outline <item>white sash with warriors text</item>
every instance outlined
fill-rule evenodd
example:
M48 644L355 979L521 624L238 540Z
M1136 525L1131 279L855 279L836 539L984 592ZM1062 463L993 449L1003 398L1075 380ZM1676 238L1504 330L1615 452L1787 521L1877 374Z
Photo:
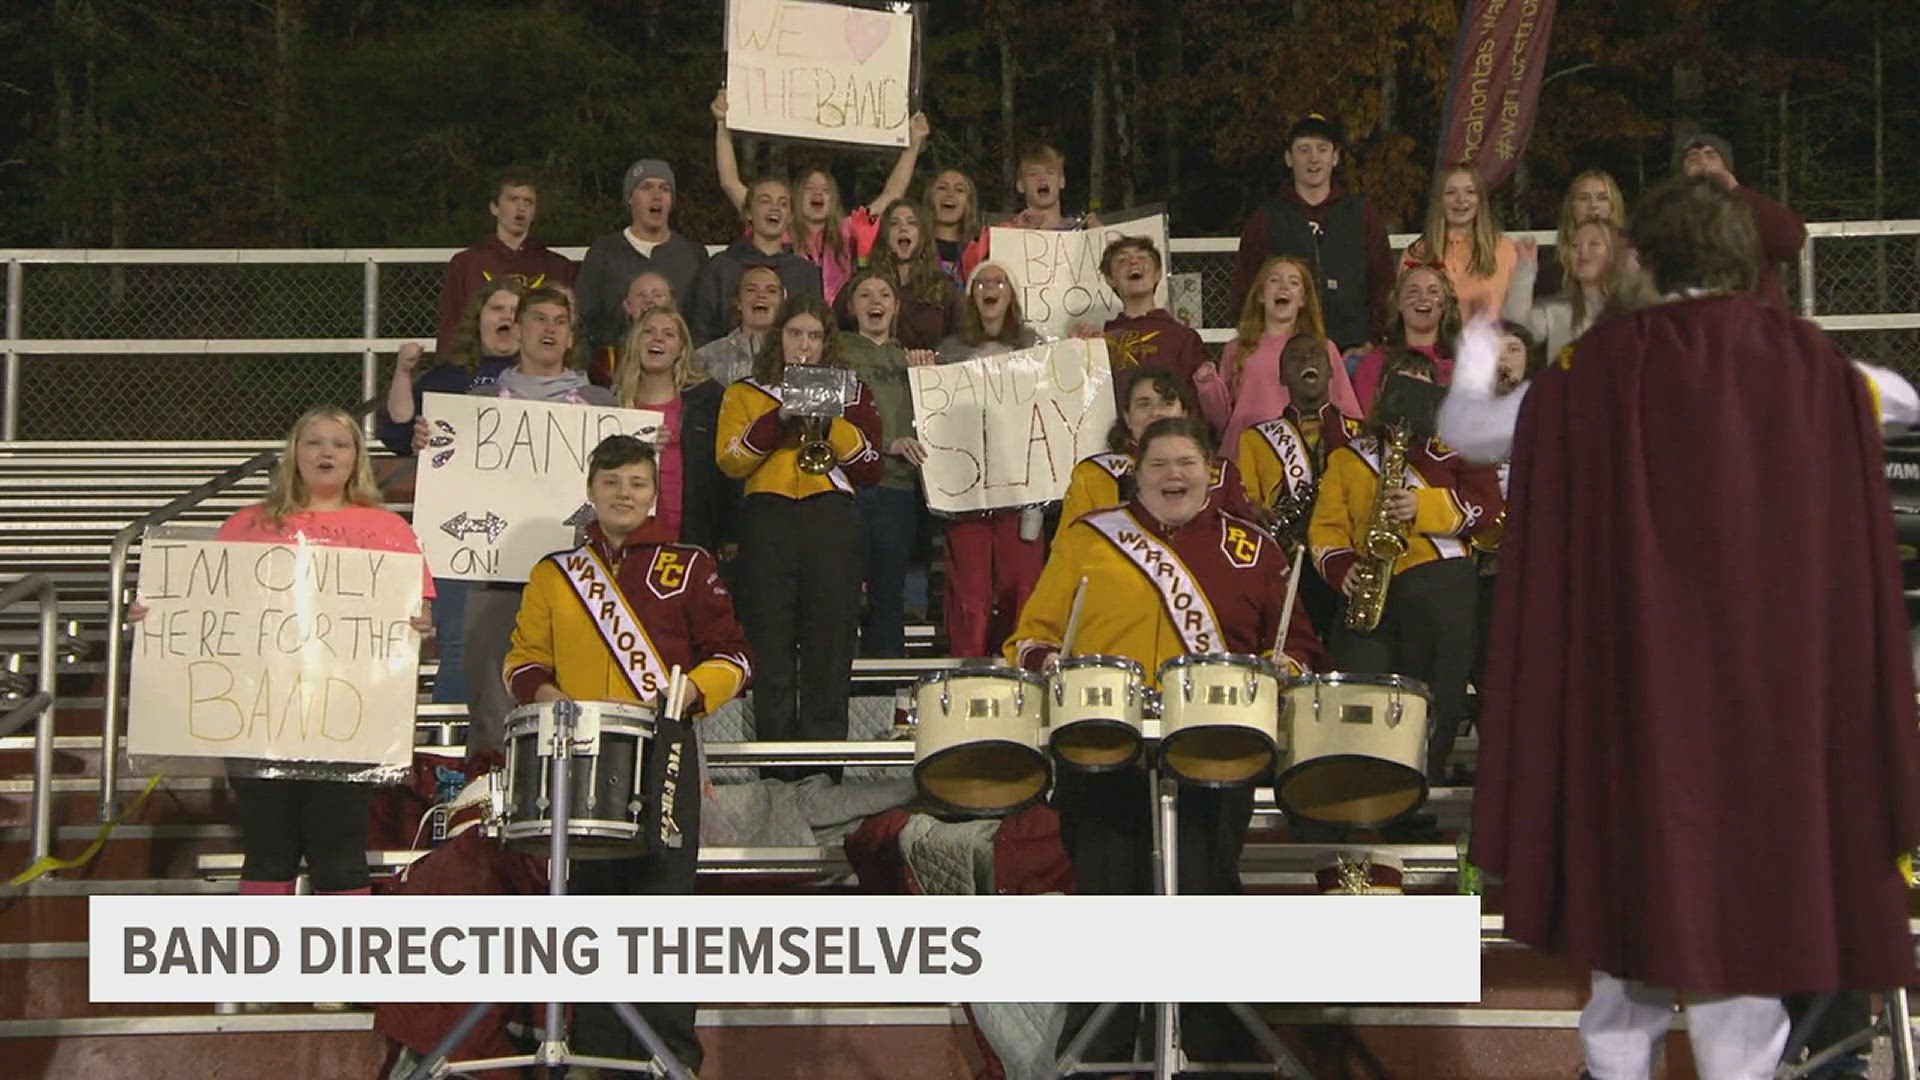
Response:
M1210 603L1191 572L1170 547L1141 525L1128 509L1121 507L1090 514L1081 519L1096 529L1148 578L1160 595L1167 614L1190 654L1225 651L1225 640Z
M1311 492L1314 482L1312 459L1301 433L1291 422L1282 417L1258 424L1255 428L1266 441L1280 463L1289 492L1296 498L1303 498Z
M657 650L620 590L613 574L590 544L575 550L548 556L559 566L596 628L604 645L627 680L637 700L647 701L666 691L669 676Z

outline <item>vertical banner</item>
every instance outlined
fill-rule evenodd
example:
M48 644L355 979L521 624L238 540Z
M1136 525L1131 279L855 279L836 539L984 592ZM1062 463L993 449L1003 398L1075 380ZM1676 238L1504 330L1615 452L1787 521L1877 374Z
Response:
M1510 175L1523 152L1534 124L1557 0L1470 0L1464 11L1444 105L1437 169L1458 163L1474 168L1485 191L1490 191Z
M1170 260L1167 216L1158 210L1143 214L1120 212L1112 223L1084 230L1052 231L996 227L990 229L990 257L1006 267L1019 296L1023 318L1043 338L1069 337L1076 324L1089 323L1097 327L1118 316L1123 306L1100 273L1099 260L1108 243L1123 237L1140 237L1153 241L1162 256L1163 277L1156 292L1155 305L1166 307L1169 288L1165 271Z
M408 621L420 608L424 585L419 555L315 545L156 540L142 546L139 592L149 614L134 629L127 753L159 757L218 757L403 766L412 759L419 637Z
M982 359L908 369L917 432L928 453L922 472L928 505L936 511L958 513L1028 505L1062 499L1076 463L1102 449L1116 415L1105 340L1068 338Z
M421 453L412 521L435 577L465 580L525 582L537 560L552 552L575 545L575 529L592 519L587 497L587 462L592 451L604 438L621 433L657 442L665 419L654 411L483 396L428 393L422 406L432 433L429 448Z
M732 130L803 139L889 147L907 147L913 97L914 15L801 0L728 0L726 30L728 125Z

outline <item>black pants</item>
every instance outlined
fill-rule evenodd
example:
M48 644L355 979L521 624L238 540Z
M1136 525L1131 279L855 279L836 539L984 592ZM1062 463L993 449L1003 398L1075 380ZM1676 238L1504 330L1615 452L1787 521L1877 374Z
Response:
M753 701L757 738L763 741L844 741L848 734L848 704L860 599L860 529L855 501L845 494L831 493L799 501L769 494L752 494L743 501L741 527L744 588L740 606L741 623L754 653ZM815 767L763 768L762 776L793 780L816 772L839 778L839 768Z
M1153 870L1152 845L1154 809L1145 770L1133 769L1107 774L1086 774L1062 770L1051 799L1060 816L1061 838L1075 870L1078 893L1086 895L1149 895L1159 892ZM1178 817L1176 881L1182 895L1237 895L1242 891L1238 868L1254 802L1252 787L1218 790L1183 785L1177 800ZM1187 1004L1181 1010L1182 1044L1191 1059L1204 1062L1243 1062L1260 1060L1257 1043L1226 1007L1216 1004ZM1131 1061L1137 1034L1139 1005L1123 1003L1089 1044L1083 1061ZM1072 1003L1057 1048L1063 1051L1096 1010L1092 1003Z
M296 878L304 858L316 893L344 892L368 887L369 877L366 857L370 809L374 787L370 784L298 779L262 779L236 776L229 779L237 798L238 822L244 850L243 881L290 882Z
M1472 560L1454 557L1420 565L1392 577L1379 627L1363 635L1338 626L1328 643L1334 665L1344 672L1403 675L1425 682L1432 694L1426 772L1431 781L1441 781L1466 710L1466 690L1477 652L1479 576Z
M677 896L694 894L699 854L701 792L699 752L690 737L682 761L674 818L679 824L684 845L640 858L573 862L569 878L569 893L599 896ZM571 1047L584 1055L648 1060L652 1057L643 1044L629 1032L612 1008L601 1004L580 1004L576 1010ZM695 1003L645 1003L634 1006L670 1050L691 1073L699 1071L705 1054L695 1030ZM643 965L652 962L642 953Z

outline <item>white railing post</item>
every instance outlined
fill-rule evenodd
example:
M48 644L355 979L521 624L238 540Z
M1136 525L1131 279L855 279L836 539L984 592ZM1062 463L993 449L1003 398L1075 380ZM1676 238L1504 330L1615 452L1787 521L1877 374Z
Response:
M1814 249L1816 241L1815 236L1810 233L1801 248L1798 261L1800 296L1800 312L1804 317L1811 318L1816 315L1815 276L1816 269Z
M375 345L379 337L380 304L379 299L380 277L380 263L370 254L365 260L363 272L363 335L365 346L362 357L362 386L359 401L370 401L378 392L378 363ZM377 410L366 417L363 424L370 439L377 430Z
M6 266L6 303L4 325L7 343L4 361L4 410L0 412L0 441L13 441L17 439L20 414L21 372L22 357L15 346L21 336L23 300L23 265L18 258L8 258Z

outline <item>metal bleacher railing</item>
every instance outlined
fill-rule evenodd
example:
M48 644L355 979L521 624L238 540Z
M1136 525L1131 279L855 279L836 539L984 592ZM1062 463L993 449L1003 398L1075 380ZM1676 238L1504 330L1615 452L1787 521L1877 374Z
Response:
M365 401L383 386L386 364L402 342L433 337L443 267L454 248L409 249L173 250L0 249L6 275L3 405L0 409L0 440L271 440L293 416L316 401ZM1787 284L1799 308L1838 336L1850 353L1916 373L1920 321L1920 220L1816 223ZM1237 240L1232 237L1185 237L1171 240L1171 272L1202 275L1204 337L1216 344L1230 337L1229 282ZM1524 234L1551 245L1552 232L1533 232ZM1404 233L1391 238L1397 249L1413 239ZM584 248L557 249L578 259Z

